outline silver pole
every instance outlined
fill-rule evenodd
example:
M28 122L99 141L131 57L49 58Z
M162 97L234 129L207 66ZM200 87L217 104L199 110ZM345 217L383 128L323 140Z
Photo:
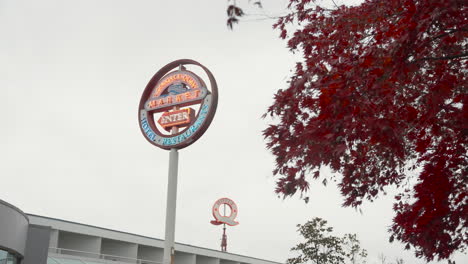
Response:
M174 148L170 150L169 161L168 186L167 198L166 217L165 234L164 251L163 264L174 264L174 256L175 252L174 248L175 240L175 230L176 210L177 188L178 164L178 150Z
M176 212L177 187L178 165L178 150L174 148L170 149L169 162L168 185L166 212L165 236L164 249L163 260L163 264L174 264L175 262L174 257L175 259L175 234ZM171 135L177 134L179 130L177 126L173 126L171 130ZM183 65L179 65L179 71L184 69ZM177 110L180 108L174 105L173 110Z

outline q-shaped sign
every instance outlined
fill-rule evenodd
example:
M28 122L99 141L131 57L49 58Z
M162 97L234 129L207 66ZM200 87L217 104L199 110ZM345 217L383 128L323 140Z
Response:
M236 222L235 219L237 217L238 211L237 205L231 199L227 198L222 198L217 200L213 206L212 211L212 213L215 219L210 222L214 225L217 225L226 224L230 226L234 226L239 224L239 222ZM230 210L230 215L223 215L220 213L220 209L221 205L229 206Z

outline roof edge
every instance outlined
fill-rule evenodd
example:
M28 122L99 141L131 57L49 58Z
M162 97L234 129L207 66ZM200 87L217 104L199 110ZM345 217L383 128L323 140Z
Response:
M29 213L25 215L36 217L48 219L67 223L75 224L83 226L95 228L108 231L115 232L123 234L135 236L143 238L161 241L165 240L152 237L137 234L123 231L120 231L112 229L80 223L56 218L43 216L40 215L30 214ZM176 242L176 244L185 246L189 246L195 248L218 252L225 254L242 257L249 258L257 260L269 262L278 264L282 264L282 263L274 261L252 257L244 255L236 254L228 252L224 252L217 250L214 249L201 247L188 244L180 243Z
M0 204L2 204L16 211L25 217L25 218L28 222L29 224L29 219L28 214L24 213L22 210L15 206L1 199L0 200Z

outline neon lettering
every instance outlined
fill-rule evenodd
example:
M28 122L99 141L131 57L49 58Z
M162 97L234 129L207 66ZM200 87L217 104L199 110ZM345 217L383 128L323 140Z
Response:
M166 88L171 84L175 83L176 82L182 82L188 85L191 89L195 89L199 88L199 83L195 78L190 75L186 73L175 73L167 76L163 79L161 80L157 86L156 91L154 95L155 97L161 95L161 94L164 90Z
M149 125L147 119L145 118L144 117L141 121L141 125L145 134L149 137L148 138L152 140L153 141L155 141L156 135Z

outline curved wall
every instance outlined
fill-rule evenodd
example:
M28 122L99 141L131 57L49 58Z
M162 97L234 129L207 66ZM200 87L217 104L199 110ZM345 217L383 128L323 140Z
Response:
M22 258L24 255L27 236L28 231L28 227L29 221L27 217L22 211L10 204L0 199L0 248L8 251L11 253L18 254Z

